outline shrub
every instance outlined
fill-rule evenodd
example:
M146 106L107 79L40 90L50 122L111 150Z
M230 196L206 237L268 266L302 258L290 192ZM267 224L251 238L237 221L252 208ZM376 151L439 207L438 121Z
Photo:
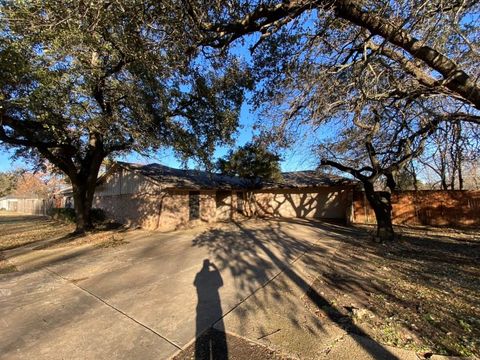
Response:
M49 210L48 216L49 214L53 219L58 220L70 222L75 222L76 216L74 208L53 208ZM92 223L103 223L107 218L104 210L96 208L92 208L91 213Z
M76 218L75 214L75 210L71 208L53 208L49 210L48 215L50 215L53 219L58 220L70 222L75 222L75 218Z
M92 208L91 211L91 218L93 223L103 223L107 218L105 211L102 209L96 208Z

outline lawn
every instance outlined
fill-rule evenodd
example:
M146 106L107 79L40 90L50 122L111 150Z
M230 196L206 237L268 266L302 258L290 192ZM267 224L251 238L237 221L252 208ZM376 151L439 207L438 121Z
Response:
M480 233L476 231L466 231L417 227L398 227L396 232L401 233L401 240L390 243L379 244L360 238L351 237L340 246L332 260L312 285L311 291L316 291L328 300L329 305L319 309L306 297L306 305L313 309L320 317L330 316L345 317L345 324L355 324L352 332L363 333L384 344L415 350L428 356L432 353L438 354L464 356L480 356Z
M25 245L37 242L51 239L52 240L66 236L75 230L75 225L70 223L64 223L59 221L55 221L43 216L36 216L5 212L0 212L0 251L12 249Z
M107 229L101 228L82 236L71 236L76 226L72 223L53 220L48 217L21 214L2 211L0 214L0 273L3 273L15 271L15 267L6 261L4 252L24 246L33 246L32 250L54 249L55 248L76 246L86 244L92 244L99 247L108 247L118 245L122 243L122 237L118 229Z

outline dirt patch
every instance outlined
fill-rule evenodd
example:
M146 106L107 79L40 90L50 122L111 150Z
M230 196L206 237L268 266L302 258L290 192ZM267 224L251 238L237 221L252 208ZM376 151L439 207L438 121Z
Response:
M432 352L437 354L463 356L480 356L480 237L478 232L427 228L398 227L397 232L401 234L400 240L385 244L378 244L364 240L366 236L346 237L329 263L321 266L321 274L311 286L311 290L321 295L329 303L319 307L306 295L304 299L308 308L320 317L335 315L346 319L345 324L354 324L355 332L364 333L381 343L413 350L423 354Z
M292 359L268 348L236 336L212 329L202 335L191 345L179 354L174 357L173 360L213 359L219 360L224 359L234 360L235 359L250 359L261 360L274 359L283 360Z

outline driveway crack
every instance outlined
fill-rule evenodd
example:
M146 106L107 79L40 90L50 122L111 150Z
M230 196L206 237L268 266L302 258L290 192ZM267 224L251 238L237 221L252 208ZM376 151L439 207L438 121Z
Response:
M105 305L132 321L159 337L173 346L179 350L183 350L178 344L162 335L147 325L134 318L118 308L103 299L87 289L70 280L66 278L54 271L46 267L43 269L52 274L74 286L93 297Z

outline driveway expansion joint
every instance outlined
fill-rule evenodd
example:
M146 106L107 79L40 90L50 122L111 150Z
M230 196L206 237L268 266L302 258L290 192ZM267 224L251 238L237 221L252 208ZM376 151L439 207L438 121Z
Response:
M86 293L102 303L113 310L119 313L130 320L139 325L148 331L159 337L173 346L178 350L183 350L180 346L171 340L162 335L150 327L137 320L123 311L98 296L87 289L79 285L73 281L69 279L64 277L56 272L52 270L45 266L44 270L50 273Z

